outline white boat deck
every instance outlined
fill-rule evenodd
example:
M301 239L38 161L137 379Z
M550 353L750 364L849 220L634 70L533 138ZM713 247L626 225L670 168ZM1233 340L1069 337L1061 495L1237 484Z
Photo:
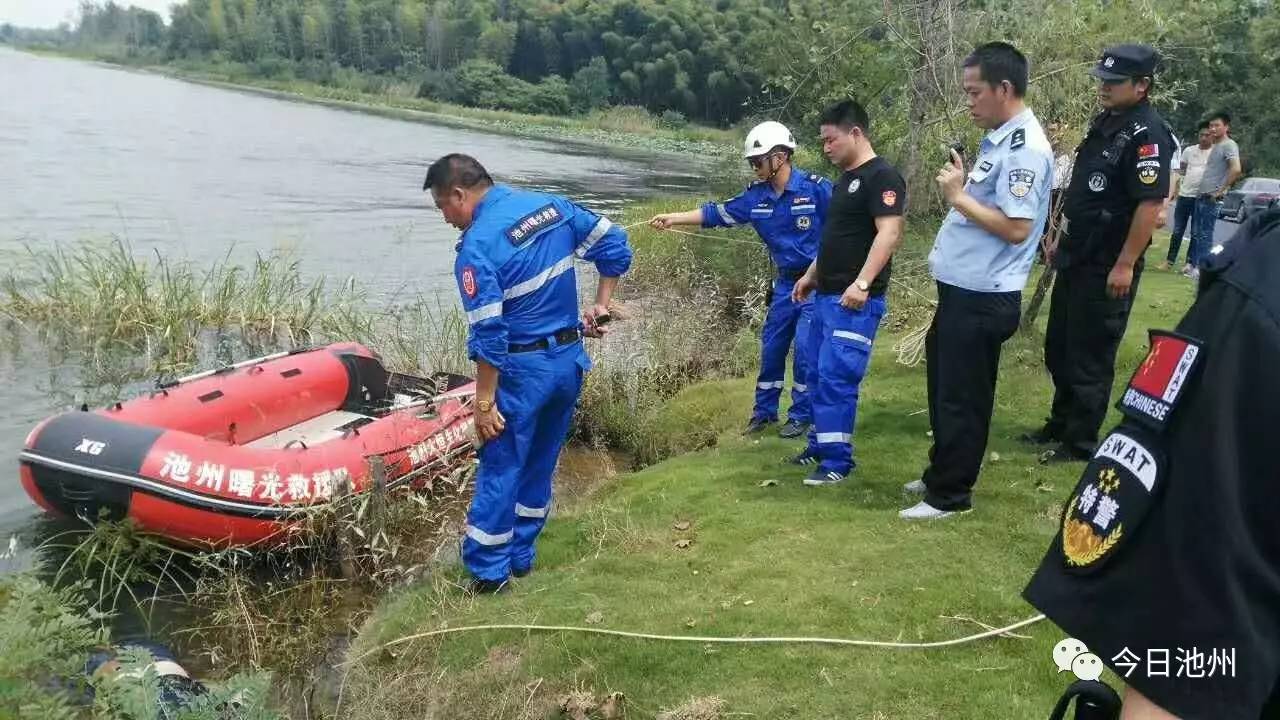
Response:
M244 444L248 447L262 449L280 449L295 441L300 441L308 447L313 447L342 437L341 427L356 420L370 416L339 410L335 410Z

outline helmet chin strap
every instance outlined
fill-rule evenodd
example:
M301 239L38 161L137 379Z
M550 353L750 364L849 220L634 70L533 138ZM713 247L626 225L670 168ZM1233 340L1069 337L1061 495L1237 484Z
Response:
M777 167L774 168L773 159L777 153L771 153L765 157L769 163L770 171L767 181L771 183L774 178L781 169L781 163L779 163Z

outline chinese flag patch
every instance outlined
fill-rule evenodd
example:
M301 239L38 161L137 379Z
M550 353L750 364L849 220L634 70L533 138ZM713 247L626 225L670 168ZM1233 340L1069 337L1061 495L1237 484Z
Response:
M475 275L475 269L471 266L466 266L463 270L461 276L461 281L463 292L470 298L474 298L478 291Z
M1138 147L1138 158L1154 158L1159 156L1159 151L1158 144L1148 144Z
M1150 331L1150 352L1134 373L1126 390L1119 401L1120 409L1130 416L1158 429L1163 429L1173 412L1194 370L1198 367L1203 356L1203 349L1199 342L1190 338L1160 331Z
M895 191L889 190L882 193L882 203L887 207L893 207L896 203L897 196Z

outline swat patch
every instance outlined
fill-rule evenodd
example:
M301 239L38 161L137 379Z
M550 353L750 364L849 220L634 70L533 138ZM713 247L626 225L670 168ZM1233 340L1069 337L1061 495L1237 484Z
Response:
M1023 198L1027 196L1032 188L1035 177L1035 172L1027 169L1015 169L1009 172L1009 188L1010 192L1014 197Z
M1125 540L1132 537L1150 509L1160 488L1163 458L1156 445L1138 429L1123 428L1113 432L1102 442L1082 476L1063 511L1061 533L1063 560L1068 571L1083 573L1096 571L1119 550Z
M1106 175L1100 172L1095 172L1090 175L1088 182L1088 188L1094 192L1100 192L1106 189L1107 185L1107 180Z
M1026 142L1025 135L1025 128L1018 128L1012 135L1010 146L1011 150L1015 150L1024 146Z
M461 288L468 298L473 298L477 295L478 288L475 276L475 269L471 266L467 266L463 268L461 275Z
M1168 332L1152 330L1150 334L1150 351L1132 377L1117 406L1126 415L1145 426L1161 432L1167 425L1196 369L1202 364L1203 352L1202 344L1194 339Z
M796 228L803 231L810 229L812 222L812 217L805 215L796 218Z
M527 241L537 232L559 221L562 217L560 212L553 204L548 204L523 217L504 232L511 244L520 245Z
M861 184L860 178L853 178L850 182L848 188L848 193L853 194L857 192L860 188Z

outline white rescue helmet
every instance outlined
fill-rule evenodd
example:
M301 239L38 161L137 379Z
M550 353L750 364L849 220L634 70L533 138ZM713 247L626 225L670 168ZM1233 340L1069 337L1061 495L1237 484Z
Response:
M797 145L792 134L787 127L777 121L766 121L755 126L748 134L744 143L744 158L751 158L765 155L775 147L782 146L794 151Z

